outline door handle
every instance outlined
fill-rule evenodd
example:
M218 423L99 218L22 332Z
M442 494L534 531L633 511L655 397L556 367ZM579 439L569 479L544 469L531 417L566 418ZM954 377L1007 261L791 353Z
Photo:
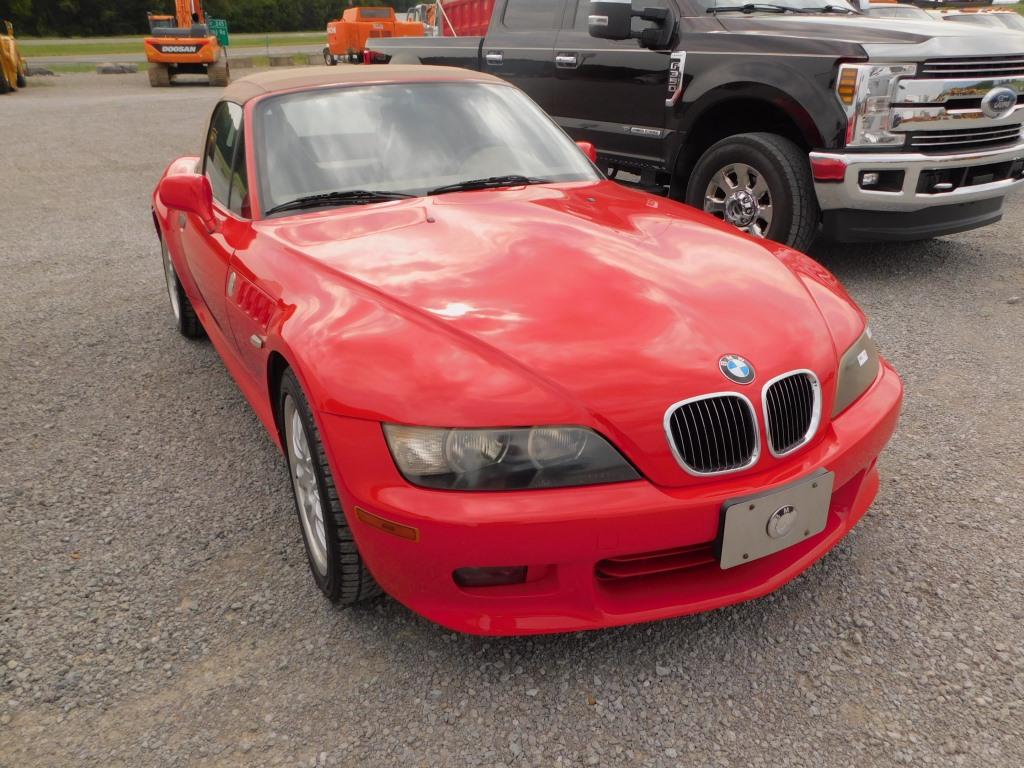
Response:
M500 50L486 53L485 58L486 64L493 66L500 66L503 62L503 54Z
M554 60L557 68L564 69L576 69L580 64L576 53L562 53L556 55Z

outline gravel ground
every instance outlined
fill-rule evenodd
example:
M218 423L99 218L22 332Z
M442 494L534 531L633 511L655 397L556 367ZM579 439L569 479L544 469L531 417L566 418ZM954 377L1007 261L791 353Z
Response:
M153 92L144 76L67 75L0 99L0 364L6 372L0 430L0 766L234 765L465 766L1019 766L1024 764L1024 601L1020 553L1024 544L1024 395L1020 375L1024 306L1024 197L1010 203L1008 221L982 231L911 246L823 247L816 253L871 314L877 338L906 379L908 394L900 430L884 457L882 491L871 513L841 546L803 576L768 598L705 615L593 633L501 641L459 636L426 622L387 598L343 612L323 601L309 578L282 461L210 346L181 339L172 328L147 201L152 186L168 159L195 150L217 91L202 86Z

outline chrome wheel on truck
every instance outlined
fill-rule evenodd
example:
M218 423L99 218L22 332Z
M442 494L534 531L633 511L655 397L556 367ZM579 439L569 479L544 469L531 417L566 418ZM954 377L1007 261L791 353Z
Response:
M705 191L704 210L721 218L740 229L758 237L766 237L772 223L773 209L771 192L762 174L756 169L744 163L734 163L721 168L713 176Z
M686 202L715 216L756 237L774 240L805 252L816 238L820 216L807 154L789 139L771 133L749 133L728 137L713 145L703 153L690 176L685 197Z

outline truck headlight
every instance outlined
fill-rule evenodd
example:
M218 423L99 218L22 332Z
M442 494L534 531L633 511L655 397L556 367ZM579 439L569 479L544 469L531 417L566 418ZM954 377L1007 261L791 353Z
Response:
M837 95L847 115L846 147L879 146L883 147L904 145L906 138L904 134L893 132L891 107L899 78L916 75L917 67L913 64L845 64L840 66L836 89Z
M877 377L881 363L877 345L873 339L870 328L866 328L864 332L852 346L845 352L840 361L834 405L832 411L833 418L840 414L865 392Z
M640 479L639 474L607 440L591 430L579 427L550 427L491 429L446 429L384 424L384 433L396 465L403 476L413 484L434 489L482 491L546 488L620 482Z

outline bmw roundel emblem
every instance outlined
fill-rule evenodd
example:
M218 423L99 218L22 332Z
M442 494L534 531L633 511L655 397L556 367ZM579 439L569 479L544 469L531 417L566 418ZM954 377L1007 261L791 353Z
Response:
M755 379L755 372L753 366L744 358L738 355L733 354L723 355L719 362L720 369L727 378L739 384L749 384Z

